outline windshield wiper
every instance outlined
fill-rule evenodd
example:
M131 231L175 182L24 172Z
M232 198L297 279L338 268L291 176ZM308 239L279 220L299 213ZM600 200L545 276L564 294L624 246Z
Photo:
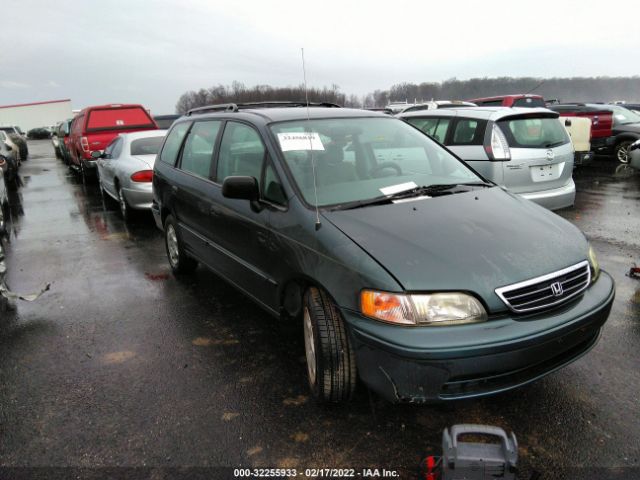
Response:
M471 187L492 187L496 184L480 181L482 182L473 182L449 184L436 184L425 186L419 186L392 194L380 196L369 199L350 202L334 206L331 210L343 210L359 208L373 205L390 203L396 200L404 199L422 196L436 196L446 194L463 192L468 190L452 191L458 187L470 186Z

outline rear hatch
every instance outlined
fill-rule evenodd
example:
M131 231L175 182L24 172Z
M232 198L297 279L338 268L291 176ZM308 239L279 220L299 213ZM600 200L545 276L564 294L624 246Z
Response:
M87 138L89 151L100 150L104 150L110 141L119 134L137 131L158 129L156 124L147 111L141 106L134 105L120 106L114 106L92 109L88 112L85 130L85 135Z
M571 181L573 168L574 150L569 135L559 119L557 113L549 112L538 112L530 114L521 114L505 117L497 121L495 125L500 131L507 143L511 159L503 162L503 181L505 186L515 193L529 193L559 188L564 186Z

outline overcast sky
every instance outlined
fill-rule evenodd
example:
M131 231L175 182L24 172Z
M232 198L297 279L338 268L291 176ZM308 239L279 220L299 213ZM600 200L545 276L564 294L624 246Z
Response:
M635 23L640 13L640 0L596 1L538 0L534 2L458 0L398 0L354 2L346 0L298 1L237 0L219 1L117 1L113 0L83 1L21 0L4 9L0 55L0 105L56 99L71 98L74 109L100 103L141 102L156 114L173 112L176 101L183 92L237 80L246 84L297 85L302 81L300 48L305 47L308 84L314 86L337 84L344 93L364 94L402 82L441 81L450 78L509 76L630 76L640 74L640 32Z

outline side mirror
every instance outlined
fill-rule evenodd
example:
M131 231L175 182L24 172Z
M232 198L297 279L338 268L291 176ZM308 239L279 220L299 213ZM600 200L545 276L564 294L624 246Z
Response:
M104 153L98 150L96 150L91 152L91 157L94 159L104 158Z
M224 179L222 187L222 193L224 197L234 199L243 199L248 200L251 202L257 202L259 198L259 193L258 182L254 177L246 176L229 176Z
M573 124L572 123L570 119L566 119L565 122L565 126L569 127Z

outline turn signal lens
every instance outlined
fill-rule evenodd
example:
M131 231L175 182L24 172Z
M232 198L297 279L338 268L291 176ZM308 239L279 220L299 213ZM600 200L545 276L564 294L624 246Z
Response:
M153 176L153 171L151 170L142 170L144 171L140 171L133 173L130 177L132 181L137 182L152 182Z
M479 300L468 294L457 292L450 292L406 295L383 292L364 290L361 294L361 313L368 317L396 324L424 326L453 325L483 322L488 318L486 311Z
M400 295L384 292L380 292L365 290L361 292L361 309L363 314L370 317L389 322L401 324L415 324L411 305L409 299L404 295Z

